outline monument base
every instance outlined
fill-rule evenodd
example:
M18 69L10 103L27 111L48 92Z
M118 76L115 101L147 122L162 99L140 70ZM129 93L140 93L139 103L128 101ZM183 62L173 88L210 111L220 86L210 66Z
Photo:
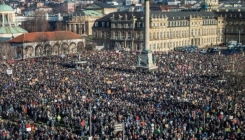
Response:
M153 56L152 52L147 50L145 50L141 52L141 54L138 59L138 63L136 67L137 70L150 71L156 71L158 68L155 63L156 63L156 59L155 56Z
M158 66L147 67L143 66L136 66L136 70L149 71L157 71L158 67Z

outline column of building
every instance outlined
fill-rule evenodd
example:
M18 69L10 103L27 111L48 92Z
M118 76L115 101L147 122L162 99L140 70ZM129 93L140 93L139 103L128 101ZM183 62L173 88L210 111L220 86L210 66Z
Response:
M4 13L2 13L2 25L3 27L5 23L4 22Z
M73 23L72 26L72 32L76 33L76 24Z

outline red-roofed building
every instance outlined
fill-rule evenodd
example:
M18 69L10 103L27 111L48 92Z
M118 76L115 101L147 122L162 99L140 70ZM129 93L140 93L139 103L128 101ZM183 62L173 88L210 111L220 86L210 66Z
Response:
M81 36L72 32L68 31L56 31L52 32L38 32L26 33L16 37L8 41L9 42L11 46L15 47L17 58L24 58L22 59L29 58L38 57L54 55L59 55L64 54L75 53L79 52L83 50L85 46L85 39Z

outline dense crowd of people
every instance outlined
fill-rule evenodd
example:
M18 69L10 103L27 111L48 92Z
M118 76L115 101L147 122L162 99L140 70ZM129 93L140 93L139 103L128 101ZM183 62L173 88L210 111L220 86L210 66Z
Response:
M53 139L58 140L69 139L74 140L79 139L85 139L92 135L94 139L108 140L124 138L126 140L155 140L166 139L177 140L181 139L188 140L201 139L206 140L221 139L237 139L241 140L245 138L245 111L243 83L238 79L244 75L233 76L243 72L245 59L241 54L233 55L225 55L207 54L171 52L155 53L157 60L158 69L153 72L147 72L135 69L137 61L137 54L129 52L117 52L99 51L97 52L83 52L80 57L88 62L77 68L66 68L63 63L71 63L75 60L78 60L78 55L75 55L63 58L56 56L48 58L38 58L16 61L12 64L7 64L2 61L0 67L1 77L0 84L1 88L0 97L0 114L2 118L0 124L0 139L27 139L44 140ZM124 124L124 132L119 131L115 133L114 124ZM13 72L6 73L7 68ZM225 72L228 70L232 72Z

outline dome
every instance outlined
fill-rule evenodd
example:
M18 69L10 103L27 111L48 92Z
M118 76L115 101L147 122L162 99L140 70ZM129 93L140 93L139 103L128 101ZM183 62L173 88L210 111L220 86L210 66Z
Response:
M4 12L9 11L13 12L14 11L11 6L10 6L3 4L1 5L0 6L0 12L6 11Z

